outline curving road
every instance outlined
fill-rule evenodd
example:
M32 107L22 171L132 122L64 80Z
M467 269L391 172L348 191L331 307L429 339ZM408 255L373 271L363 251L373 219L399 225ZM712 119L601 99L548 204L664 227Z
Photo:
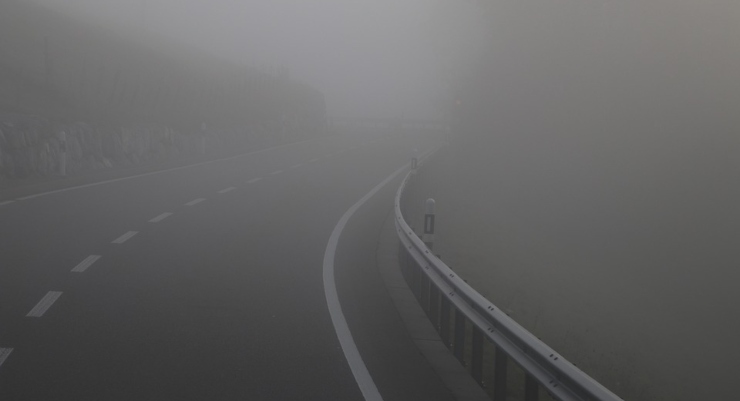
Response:
M111 179L99 177L76 187L37 189L24 194L0 194L0 400L228 400L243 399L360 400L364 398L350 369L329 314L322 275L324 253L332 231L346 210L409 160L411 147L424 148L432 143L423 137L336 137L313 140L192 166ZM382 224L390 209L398 178L381 187L349 220L338 242L335 264L337 293L357 348L384 400L407 399L448 400L450 395L409 340L377 274L375 253Z

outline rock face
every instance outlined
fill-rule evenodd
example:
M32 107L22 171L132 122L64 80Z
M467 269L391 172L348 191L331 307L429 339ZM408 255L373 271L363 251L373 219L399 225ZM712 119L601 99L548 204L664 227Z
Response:
M102 26L94 26L24 1L8 0L0 3L0 179L52 174L60 171L60 157L66 144L67 172L106 167L113 164L135 164L182 156L199 155L248 146L261 146L309 138L325 132L325 102L322 94L308 85L292 80L282 72L267 73L214 58L159 37L122 37ZM60 142L59 133L65 131L68 139Z

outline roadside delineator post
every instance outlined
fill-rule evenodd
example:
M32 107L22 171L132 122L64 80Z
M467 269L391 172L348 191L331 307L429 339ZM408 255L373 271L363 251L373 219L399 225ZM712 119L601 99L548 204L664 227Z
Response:
M430 198L425 201L424 228L422 240L429 249L433 249L434 236L435 224L435 203L434 199Z

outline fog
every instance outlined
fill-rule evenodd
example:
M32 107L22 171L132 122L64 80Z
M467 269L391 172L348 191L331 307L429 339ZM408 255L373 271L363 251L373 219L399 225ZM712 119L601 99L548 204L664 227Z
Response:
M178 42L193 45L210 53L259 68L287 67L292 76L322 90L326 95L330 114L340 116L364 116L395 117L401 115L428 117L439 110L442 86L434 46L427 35L438 19L433 1L372 1L351 2L331 0L232 1L164 0L129 1L121 0L36 0L91 21L101 22L121 32L141 34L142 30L170 37Z
M555 315L588 302L597 316L609 310L620 323L590 323L609 344L630 353L628 362L612 354L601 371L593 358L581 365L593 368L609 383L637 399L672 399L683 394L701 395L702 367L713 366L729 378L729 356L740 356L737 345L727 348L738 328L736 294L740 208L740 5L736 0L555 0L543 1L363 0L33 0L40 4L113 31L133 42L159 42L158 52L167 47L193 49L262 72L286 71L292 80L313 88L291 92L316 100L322 92L329 117L408 117L448 121L451 160L446 158L448 179L429 186L458 207L450 213L466 223L455 227L453 262L490 260L488 243L509 235L477 226L495 220L518 235L521 242L506 248L498 241L499 260L514 281L522 265L548 289L527 298L520 293L538 291L518 287L495 301L518 306L532 327L537 327L536 309ZM202 88L230 88L242 73L209 68L205 75L229 77L226 83L194 85L188 93L200 93ZM98 92L136 101L140 89L118 88L117 81ZM679 347L688 347L693 366L664 371L663 365L680 366ZM299 121L311 120L316 131L319 108L312 106L311 118L297 119L291 139L301 139ZM272 134L280 117L274 108L261 129ZM551 336L578 357L578 341ZM553 258L564 274L538 274ZM552 302L541 295L564 293L585 296ZM634 320L653 331L643 337L627 325ZM661 347L653 356L639 347L649 340ZM480 254L459 256L471 242ZM562 321L578 323L590 318L572 314ZM165 88L165 100L187 97ZM729 395L727 388L716 387L709 394ZM159 90L150 94L154 105L160 100ZM625 330L625 336L615 335L611 328ZM642 354L650 356L650 364L639 361ZM703 348L690 344L717 342ZM633 370L644 376L628 378ZM192 109L178 108L178 116ZM193 154L201 143L193 140Z

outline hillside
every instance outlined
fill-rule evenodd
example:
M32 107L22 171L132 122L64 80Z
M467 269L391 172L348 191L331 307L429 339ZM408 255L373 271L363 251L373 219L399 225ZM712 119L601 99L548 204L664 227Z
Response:
M157 122L185 128L207 122L211 125L246 126L257 124L275 125L278 120L323 119L323 96L314 89L276 74L268 74L213 57L157 37L145 37L146 42L121 37L109 29L25 2L6 0L0 6L0 111L40 115L65 121L92 120L123 124L133 121Z

